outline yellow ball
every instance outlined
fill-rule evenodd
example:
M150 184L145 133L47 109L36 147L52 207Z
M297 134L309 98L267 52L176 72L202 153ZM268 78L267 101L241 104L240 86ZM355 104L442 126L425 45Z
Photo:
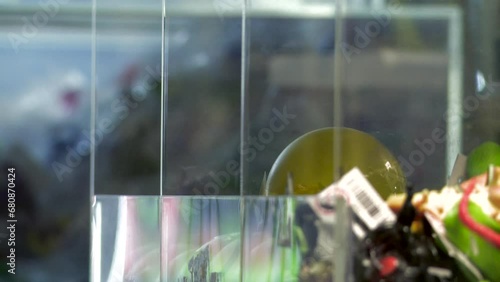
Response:
M351 128L324 128L307 133L300 137L287 146L275 162L269 174L266 184L270 195L286 195L287 176L289 172L293 174L294 193L299 195L316 194L334 182L334 167L344 174L355 167L359 168L382 197L386 199L391 194L404 192L406 185L405 177L399 164L390 151L383 146L378 140L366 133ZM341 142L339 147L341 151L338 162L334 166L334 149L336 140Z

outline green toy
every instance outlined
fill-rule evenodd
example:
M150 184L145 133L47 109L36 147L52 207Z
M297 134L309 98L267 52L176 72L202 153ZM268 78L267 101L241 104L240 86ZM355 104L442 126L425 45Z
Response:
M482 144L474 149L469 155L467 161L467 173L469 178L485 173L490 165L500 166L500 145L494 142L489 141Z

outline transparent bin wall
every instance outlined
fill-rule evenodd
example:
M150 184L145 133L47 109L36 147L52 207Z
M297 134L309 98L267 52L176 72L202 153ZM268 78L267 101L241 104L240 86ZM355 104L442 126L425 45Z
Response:
M245 33L243 37L245 52L244 99L242 123L243 137L245 141L242 148L243 184L242 188L246 194L262 194L267 189L270 194L285 194L287 172L293 173L296 180L300 180L300 170L315 162L318 156L314 153L302 155L297 170L291 169L281 174L275 172L273 166L283 150L298 137L314 130L334 126L333 106L334 102L333 73L333 55L335 32L335 1L252 1L246 8ZM328 159L334 157L325 152L323 156ZM333 169L325 173L331 175ZM323 183L324 187L331 183ZM323 146L332 146L330 143Z
M457 153L493 136L493 132L477 129L495 118L494 95L480 103L489 110L474 110L471 119L463 115L465 90L474 92L477 76L487 78L499 72L486 63L493 52L474 63L464 63L464 51L471 60L481 47L471 46L464 50L463 6L400 6L394 11L394 3L379 1L336 2L330 1L256 1L234 2L201 0L186 2L167 0L122 6L128 18L114 17L112 3L98 3L96 27L97 91L96 118L96 131L104 118L110 118L114 127L97 147L94 172L96 201L93 206L93 278L101 281L143 279L150 281L189 281L202 274L207 280L246 281L273 281L276 276L294 274L300 269L301 254L282 246L294 244L295 236L283 236L294 232L286 229L287 202L304 203L303 198L241 197L266 193L273 166L281 152L293 141L304 134L320 128L346 126L368 133L385 146L401 165L404 173L418 188L443 186ZM319 158L341 161L350 158L338 144L343 135L337 134L329 141L313 146L320 153L302 155L297 171L292 171L292 180L297 180L300 169L318 166ZM320 163L317 171L332 176L346 172L336 168L322 170ZM332 236L338 246L346 246L347 239ZM483 94L494 86L489 81L478 92ZM285 185L279 185L273 194L285 194ZM348 256L338 256L337 266L345 264ZM319 189L331 183L318 181L315 185ZM138 67L126 68L128 61L137 62ZM345 265L340 267L347 275L353 272ZM335 154L321 153L323 148L330 148ZM483 132L473 137L464 132ZM114 57L118 62L102 63ZM464 64L466 68L465 88L463 80ZM124 101L124 96L139 100ZM134 196L148 194L153 197Z
M498 141L496 79L498 75L497 50L498 35L494 32L496 4L471 5L447 3L440 5L422 3L411 5L403 1L308 1L284 0L271 3L264 1L188 1L156 1L121 3L119 10L109 1L97 1L97 81L95 182L96 192L103 194L195 194L212 195L259 194L279 155L292 141L304 134L323 127L343 126L365 131L382 143L396 159L409 181L419 188L441 186L448 177L457 153L469 153L471 149L486 140ZM317 162L312 154L301 158L304 164ZM161 87L162 62L164 66L163 93ZM160 17L165 5L165 23ZM339 60L334 61L336 47ZM158 193L160 175L163 181ZM341 12L335 17L338 6Z
M160 195L161 110L162 40L162 0L142 1L116 1L98 0L95 5L95 98L93 112L95 118L93 122L95 134L88 133L95 138L94 184L95 194L128 195Z
M313 217L311 206L315 202L315 198L279 197L248 197L243 200L238 197L200 197L98 196L95 205L93 221L93 281L277 281L318 281L319 277L331 277L327 280L332 282L334 265L337 272L342 275L350 274L350 255L354 250L349 249L350 235L342 237L342 242L335 241L339 232L336 228L339 218L342 217L342 230L350 230L350 217L348 213L338 213L337 219L322 223ZM311 234L312 228L316 228L321 241L328 240L328 245L318 245L313 251L321 255L318 261L324 266L320 273L310 270L303 257L302 251ZM334 281L348 281L340 278ZM301 232L302 236L297 236Z
M240 132L241 98L241 39L242 25L241 8L237 5L228 7L230 13L224 14L218 8L218 1L203 0L199 1L185 1L166 0L165 51L165 71L169 75L165 77L164 130L163 195L239 195Z
M462 153L463 141L463 122L460 118L463 93L463 17L461 8L454 5L439 6L425 5L410 5L396 1L375 9L363 10L347 8L344 12L341 42L342 64L339 80L343 81L342 92L343 124L348 127L355 128L368 133L375 137L390 150L397 159L407 179L418 189L440 187L445 184L458 153Z
M97 196L93 206L92 229L92 269L90 275L93 282L130 281L159 281L160 277L161 249L161 233L159 215L159 198L152 196Z
M94 2L93 11L94 93L90 136L94 139L94 151L91 176L93 195L91 228L92 232L91 254L92 255L90 276L93 282L130 281L160 281L161 246L160 211L161 180L162 88L163 17L162 12L163 4L161 0L142 1L115 1L99 0Z

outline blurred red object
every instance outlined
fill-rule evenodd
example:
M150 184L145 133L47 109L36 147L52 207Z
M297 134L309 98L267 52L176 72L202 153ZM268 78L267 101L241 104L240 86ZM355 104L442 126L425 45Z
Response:
M78 107L80 103L80 92L76 90L69 90L62 93L62 102L64 107L68 112L73 113Z

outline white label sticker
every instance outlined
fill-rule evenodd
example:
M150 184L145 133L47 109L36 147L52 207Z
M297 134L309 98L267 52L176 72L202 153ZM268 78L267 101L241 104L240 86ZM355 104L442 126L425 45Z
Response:
M327 210L321 207L322 205L331 206L335 206L335 197L343 197L361 221L372 231L383 223L390 223L395 222L396 217L385 202L380 196L358 168L354 168L342 177L340 181L332 184L319 193L317 197L309 201L309 204L322 221L330 222L335 221L335 216L332 210ZM356 223L353 223L353 230L355 235L360 239L364 238L366 235L365 229Z
M395 222L396 218L394 214L385 202L380 196L358 168L355 168L342 177L337 186L337 189L340 189L344 195L348 196L348 201L356 215L367 225L369 229L373 230L383 223L390 223Z

